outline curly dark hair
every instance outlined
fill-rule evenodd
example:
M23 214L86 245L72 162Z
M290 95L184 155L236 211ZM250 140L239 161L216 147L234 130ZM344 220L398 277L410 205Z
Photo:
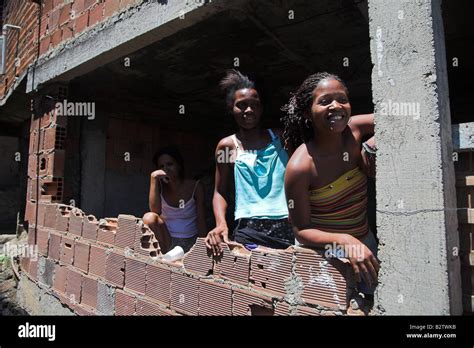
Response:
M235 92L241 89L255 89L255 83L246 76L236 69L228 70L225 77L221 80L219 85L226 96L226 103L228 108L232 110L234 100Z
M291 93L289 101L280 109L286 114L280 119L284 125L284 130L283 137L286 150L290 145L295 149L303 143L307 142L313 138L313 131L312 127L306 127L304 113L310 108L313 102L313 92L317 87L321 81L331 79L339 81L344 87L348 95L347 87L343 80L337 75L325 72L321 72L308 76L295 93Z

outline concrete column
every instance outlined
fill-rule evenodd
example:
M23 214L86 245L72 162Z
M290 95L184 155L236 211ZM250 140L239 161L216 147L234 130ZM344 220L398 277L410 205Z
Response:
M451 127L443 25L440 6L441 0L369 0L369 19L373 68L372 79L376 118L377 164L377 213L378 235L380 239L379 258L382 262L376 299L376 306L379 312L391 315L444 315L461 313L461 290L459 261L454 168L452 161Z

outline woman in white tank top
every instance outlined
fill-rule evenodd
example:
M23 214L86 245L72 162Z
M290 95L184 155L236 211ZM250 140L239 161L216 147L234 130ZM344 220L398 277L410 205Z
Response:
M151 173L151 177L149 199L150 211L143 216L143 220L153 231L160 244L162 254L177 246L181 246L186 253L193 245L198 236L206 236L207 230L205 221L204 192L203 186L200 182L184 178L184 162L178 149L174 147L167 147L159 150L154 157L154 162L158 169Z

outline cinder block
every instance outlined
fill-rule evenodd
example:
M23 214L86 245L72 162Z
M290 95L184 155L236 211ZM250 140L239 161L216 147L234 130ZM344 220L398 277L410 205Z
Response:
M318 309L306 306L303 306L299 305L296 310L295 315L302 316L321 316L321 312Z
M137 232L139 219L133 216L129 215L118 215L117 231L115 237L115 246L122 248L129 248L134 249L135 236Z
M74 250L75 242L73 238L65 237L67 236L62 236L61 241L61 251L60 262L61 262L68 265L73 265L74 255Z
M84 217L84 213L79 209L75 208L71 210L69 218L69 228L68 232L74 235L78 236L82 236L82 230Z
M64 266L56 264L55 269L53 283L53 288L55 291L60 293L65 294L66 290L67 276L68 270L66 266Z
M37 229L37 238L38 252L43 255L46 256L48 255L49 237L49 230L43 227L38 226Z
M65 150L58 150L60 149L49 152L44 152L39 155L39 176L46 176L63 177L64 175L65 154ZM59 28L52 36L52 40L53 46L57 45L61 39L62 32Z
M75 241L74 248L74 266L86 273L88 272L89 265L89 261L90 245L88 242L77 240L79 241Z
M125 258L125 290L143 295L145 295L146 285L146 263L142 261L136 259L130 258Z
M198 238L195 244L185 255L183 259L183 264L186 271L198 275L203 276L207 276L213 273L213 265L212 252L208 250L206 246L203 238Z
M214 274L217 276L245 286L247 286L249 282L250 262L251 252L247 250L243 246L236 243L229 245L224 245L223 254L215 259Z
M89 23L89 10L86 10L83 14L79 15L76 19L75 26L75 33L78 34L82 32L88 27Z
M70 213L73 208L73 207L61 204L57 205L57 213L56 224L55 229L60 232L64 233L68 233L69 223L69 219Z
M105 278L107 282L118 287L123 288L124 286L125 261L125 256L115 251L110 253L107 257L106 261L105 274Z
M51 35L51 46L54 47L58 45L60 43L62 35L62 30L59 28L58 28L52 32ZM63 176L63 171L60 171L58 175ZM41 173L41 175L51 175L53 174ZM51 169L52 170L54 170L54 166L52 164Z
M40 226L44 226L45 217L46 209L46 205L43 203L38 203L38 214L37 225Z
M152 230L140 220L136 231L134 247L134 251L136 254L148 257L157 257L160 253L160 247L158 242Z
M291 315L290 310L290 305L286 302L282 301L278 301L275 305L274 315L277 316L287 316Z
M323 251L317 251L298 247L295 251L295 274L300 277L303 283L303 292L300 296L305 303L320 305L325 307L339 309L343 310L347 309L348 300L348 296L355 287L352 269L349 262L333 258L328 260L324 258Z
M170 316L175 315L171 311L159 305L148 300L140 299L137 300L136 309L136 315L141 316Z
M105 278L105 271L107 255L107 250L102 247L94 245L90 245L90 250L89 273L98 277Z
M115 315L120 316L130 316L135 314L136 310L136 297L133 295L121 290L116 290L115 297Z
M292 263L292 251L278 250L260 247L251 252L250 278L251 286L254 288L269 292L283 296L285 295L285 283L291 279Z
M82 277L81 273L78 272L71 268L69 268L67 274L67 275L66 295L69 299L72 304L79 304L81 301L81 293Z
M213 280L201 280L199 288L199 315L206 316L232 316L232 293L231 286L224 284L220 284Z
M60 12L57 8L57 10L53 10L50 14L50 25L49 29L51 32L57 28L59 24L59 20Z
M117 229L117 219L108 218L104 219L100 219L98 227L97 241L101 243L102 244L109 246L114 246L115 240L115 236Z
M49 235L49 240L48 257L56 261L59 261L61 256L61 235L55 232L51 231Z
M89 216L84 216L82 234L83 237L88 239L92 241L97 241L98 222L96 218L92 215L87 215Z
M100 3L90 9L89 22L89 26L91 27L102 21L103 17L104 9L104 4L102 3Z
M85 4L85 0L75 0L72 6L72 11L74 11L75 17L81 13L86 9Z
M70 18L71 6L72 8L71 4L70 4L63 6L60 10L59 22L59 26L61 26L68 22Z
M110 316L115 314L115 288L104 283L99 280L98 285L97 308L98 312L103 315L107 315Z
M157 264L147 264L146 269L146 287L145 292L146 296L151 298L167 306L171 305L170 304L170 293L171 271L167 268L164 267Z
M98 290L98 281L96 278L84 275L82 278L82 288L81 303L93 308L97 308Z
M51 151L57 149L55 148L56 140L56 126L53 126L53 127L43 130L40 132L44 132L44 139L43 146L41 146L41 150L46 151Z
M36 204L33 202L29 200L29 196L27 192L27 199L25 209L24 220L28 222L29 223L34 223L36 216Z
M54 229L56 226L57 205L58 204L44 204L45 208L44 207L45 211L44 226L48 228Z
M105 1L104 10L104 18L112 16L115 13L119 11L120 0L107 0Z
M187 315L194 315L194 316L199 314L198 308L199 300L199 280L188 276L183 274L172 272L171 275L171 295L170 299L172 309L180 313Z
M63 193L63 178L59 177L45 177L40 179L41 191L41 195L38 200L41 202L54 203L58 203L62 201Z
M233 287L233 301L232 312L234 316L272 316L274 312L273 304L271 296L260 293L254 291L241 289L239 288Z

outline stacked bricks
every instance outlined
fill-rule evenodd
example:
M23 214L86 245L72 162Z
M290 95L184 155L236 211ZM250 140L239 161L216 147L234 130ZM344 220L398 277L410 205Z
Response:
M460 247L459 254L461 262L461 275L463 298L463 306L465 312L474 312L474 152L462 152L458 154L458 161L455 161L457 198L459 229L459 233Z
M148 235L154 233L139 219L129 215L120 215L117 219L109 218L98 220L73 207L48 203L42 208L46 215L42 226L30 228L30 244L34 241L34 234L41 244L39 260L21 258L21 269L33 281L57 297L57 299L80 315L193 315L206 316L219 315L232 316L315 315L345 315L354 289L354 280L350 266L345 259L326 259L320 251L297 247L279 250L260 247L251 251L236 243L227 244L221 257L213 257L207 249L203 238L198 238L195 244L182 260L167 263L160 257L159 246L154 249L158 256L151 256L148 249L156 242Z
M66 117L58 115L55 105L67 97L67 88L61 85L54 85L45 90L44 95L37 96L32 105L34 112L34 117L30 127L30 139L27 177L27 194L25 214L24 220L30 225L36 225L63 230L68 230L69 218L72 208L63 206L59 214L54 207L54 214L41 204L52 203L59 203L63 202L64 185L65 149L64 145L67 123Z
M73 39L88 30L92 28L132 6L140 4L144 0L75 0L69 1L45 0L43 4L40 35L40 56L54 48Z

